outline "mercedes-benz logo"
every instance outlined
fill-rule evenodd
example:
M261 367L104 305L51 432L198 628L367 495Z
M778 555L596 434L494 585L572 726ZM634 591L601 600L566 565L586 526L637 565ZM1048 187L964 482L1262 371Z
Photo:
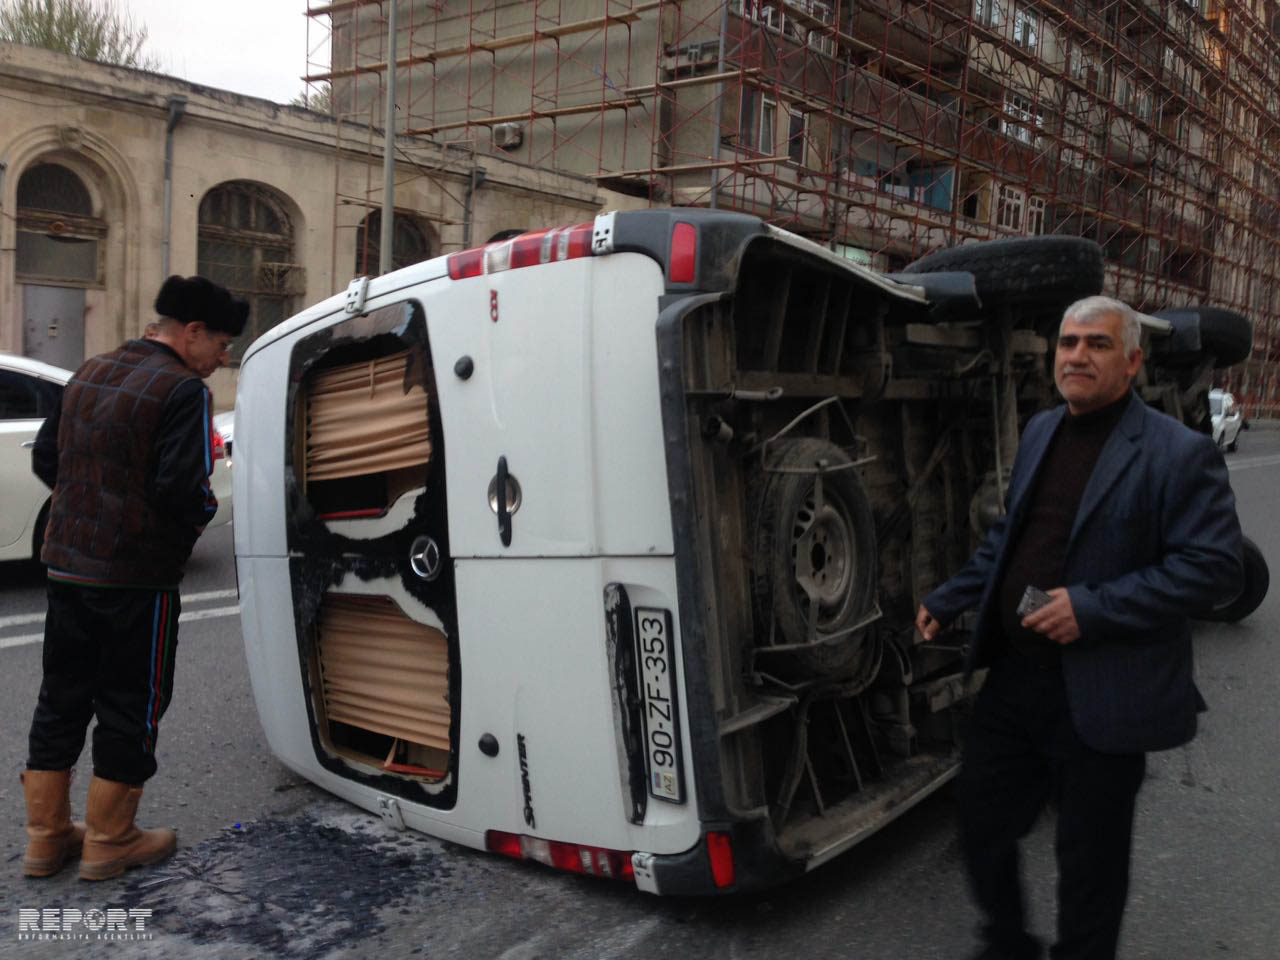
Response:
M416 537L411 546L409 559L412 569L421 578L427 581L433 581L439 576L442 566L441 552L438 545L434 539L425 535Z

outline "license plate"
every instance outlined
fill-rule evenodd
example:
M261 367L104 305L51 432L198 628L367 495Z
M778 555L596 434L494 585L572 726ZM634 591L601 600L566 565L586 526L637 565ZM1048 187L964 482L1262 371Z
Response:
M637 607L634 611L642 697L649 793L655 798L675 803L683 803L685 799L683 783L677 703L673 694L675 663L671 642L670 613L662 609Z

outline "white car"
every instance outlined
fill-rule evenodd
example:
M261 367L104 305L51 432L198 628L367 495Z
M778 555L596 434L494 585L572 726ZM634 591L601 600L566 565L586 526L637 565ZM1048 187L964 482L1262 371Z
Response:
M21 356L0 353L0 560L25 560L37 555L43 540L43 528L50 491L33 472L31 466L31 447L45 416L60 404L63 387L71 375L70 371Z
M1214 389L1209 392L1209 399L1213 437L1219 448L1226 451L1236 451L1238 436L1243 424L1243 414L1233 395L1220 389Z
M31 469L31 449L36 435L46 415L60 403L63 388L72 375L71 371L22 356L0 353L0 561L28 560L39 555L50 491ZM225 439L215 430L214 444L215 466L211 483L220 506L210 526L227 523L232 517L232 488L228 460L222 455ZM215 417L215 426L231 417L229 413Z

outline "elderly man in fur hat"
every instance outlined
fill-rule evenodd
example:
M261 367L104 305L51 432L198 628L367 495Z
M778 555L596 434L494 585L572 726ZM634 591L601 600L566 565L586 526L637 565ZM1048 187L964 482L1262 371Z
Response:
M27 769L22 775L26 800L28 844L22 864L25 876L56 874L68 859L81 858L80 877L93 881L118 876L128 867L160 861L174 852L177 837L171 829L139 830L134 821L144 782L154 775L157 728L172 693L179 607L179 585L191 548L218 507L209 483L212 467L211 396L203 380L227 362L229 343L244 330L249 305L202 276L166 279L154 305L160 319L148 336L86 361L65 387L61 407L43 423L33 450L33 470L53 491L42 558L48 569L48 612L45 625L42 682L30 732ZM82 752L89 720L96 715L85 824L71 823L69 797L71 770Z

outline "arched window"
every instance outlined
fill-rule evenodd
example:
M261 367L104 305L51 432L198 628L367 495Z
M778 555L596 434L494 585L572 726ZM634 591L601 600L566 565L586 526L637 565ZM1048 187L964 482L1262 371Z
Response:
M94 216L91 196L83 181L71 170L59 164L46 162L32 165L19 178L17 193L16 271L19 281L43 281L72 285L95 285L102 282L102 240L106 234L105 222Z
M394 215L393 230L392 270L426 260L434 255L433 232L430 226L410 215L398 213ZM380 268L381 210L372 210L357 228L356 240L355 275L376 275Z
M280 196L269 188L247 181L230 181L211 189L201 201L199 212L197 268L199 273L249 301L251 310L244 334L238 338L232 350L232 358L237 361L247 346L260 334L281 322L293 312L294 297L304 292L305 280L302 267L295 262L293 225Z

